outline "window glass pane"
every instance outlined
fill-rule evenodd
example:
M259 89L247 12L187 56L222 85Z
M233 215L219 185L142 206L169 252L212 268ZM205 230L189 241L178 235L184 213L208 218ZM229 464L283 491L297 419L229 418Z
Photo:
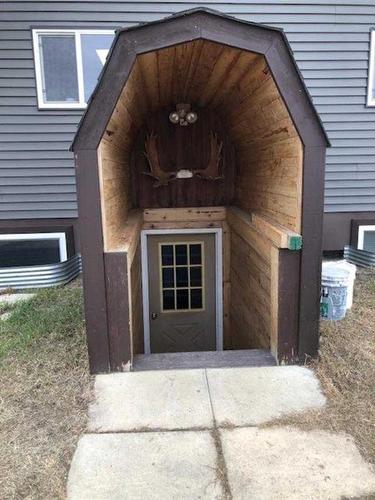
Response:
M16 240L0 241L0 268L5 267L13 267L39 265L55 263L60 262L59 239L54 240Z
M191 289L191 309L201 309L202 307L202 289Z
M179 287L187 287L188 285L188 268L186 267L177 267L176 270L176 286Z
M199 244L191 244L190 247L190 264L201 264L201 245Z
M45 102L79 102L75 43L75 39L74 35L40 35L41 51L41 57L43 84L43 93Z
M176 257L176 264L179 265L186 265L187 263L187 245L185 244L175 245Z
M163 266L172 265L174 264L173 251L173 246L171 245L162 245L162 264Z
M175 294L174 290L164 290L163 293L163 310L171 310L175 309L175 303L174 294Z
M163 288L173 288L174 286L174 269L172 268L163 268L162 272L163 282Z
M202 286L202 275L201 268L200 266L198 267L191 267L190 270L190 286Z
M87 102L95 87L101 70L104 65L106 57L113 41L114 35L96 34L82 34L81 38L82 58L83 66L84 90L85 100Z
M184 289L183 290L179 289L178 291L177 289L177 309L181 310L182 309L189 309L189 297L188 290Z
M363 248L364 250L372 252L375 252L375 231L364 231Z

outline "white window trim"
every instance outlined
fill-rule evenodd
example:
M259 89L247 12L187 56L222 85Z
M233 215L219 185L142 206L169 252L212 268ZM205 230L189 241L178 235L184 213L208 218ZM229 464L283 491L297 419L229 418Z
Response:
M215 234L215 263L216 311L216 351L223 351L223 288L222 284L223 276L223 271L222 267L223 263L222 228L201 228L199 229L153 229L141 231L141 254L142 276L142 293L143 311L144 333L144 344L145 354L151 354L150 321L149 290L148 249L148 237L152 235L185 235L190 234L194 235L203 234Z
M373 90L375 87L375 29L370 31L370 47L369 56L368 77L367 100L367 106L375 106L375 97L372 96Z
M114 35L116 30L86 29L52 29L33 29L32 31L36 82L38 108L43 109L84 109L87 105L84 96L83 66L81 44L81 34L96 35ZM39 40L39 35L47 35L73 35L75 38L75 44L77 71L79 102L70 103L68 102L44 102L43 90L42 62L41 58Z
M66 238L66 234L63 232L57 232L55 233L24 233L14 234L16 233L8 234L0 234L0 241L18 241L25 240L23 241L36 240L59 239L59 250L60 262L63 262L67 260Z
M360 225L358 228L358 236L357 249L362 250L364 250L364 233L367 232L372 231L370 232L375 232L375 225Z

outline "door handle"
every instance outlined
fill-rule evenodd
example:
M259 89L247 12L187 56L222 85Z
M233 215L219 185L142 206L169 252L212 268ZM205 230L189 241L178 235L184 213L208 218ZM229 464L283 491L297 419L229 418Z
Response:
M151 319L153 320L157 319L158 315L157 313L153 312L151 314Z

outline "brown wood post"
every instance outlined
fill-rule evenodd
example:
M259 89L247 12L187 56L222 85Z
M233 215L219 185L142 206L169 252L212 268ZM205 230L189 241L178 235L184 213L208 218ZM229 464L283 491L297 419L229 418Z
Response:
M82 258L86 327L90 369L90 373L108 372L110 368L109 363L109 347L107 331L107 316L105 274L103 258L103 242L99 182L97 150L79 150L76 155L76 171L78 198L79 224Z
M302 198L302 229L303 245L301 259L300 309L299 328L299 355L301 363L305 361L306 356L314 357L318 354L319 338L319 309L322 251L322 238L324 195L325 147L311 147L304 148L304 168Z
M104 254L105 265L108 319L108 332L110 351L110 363L111 371L124 371L126 364L130 361L131 353L129 306L127 255L125 252L110 252Z
M300 251L294 251L273 247L271 259L271 351L279 363L293 363L298 359L299 301L300 265Z

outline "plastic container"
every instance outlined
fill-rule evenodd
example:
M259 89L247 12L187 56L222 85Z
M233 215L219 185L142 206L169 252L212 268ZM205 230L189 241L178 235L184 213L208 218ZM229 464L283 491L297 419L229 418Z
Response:
M349 270L330 262L331 263L324 263L322 270L321 293L320 315L323 319L335 321L340 320L344 318L347 310L348 291L351 281L351 275Z
M357 268L355 264L352 264L344 260L336 261L336 265L340 267L341 268L348 270L350 274L350 279L348 287L347 296L347 309L351 309L353 304L354 284L355 281Z
M347 302L346 307L350 310L353 304L354 284L355 281L357 268L355 264L350 263L345 260L330 260L328 261L323 261L322 266L322 275L326 274L325 273L325 268L334 265L334 267L345 269L349 271L350 275L350 279L348 284L347 297Z

